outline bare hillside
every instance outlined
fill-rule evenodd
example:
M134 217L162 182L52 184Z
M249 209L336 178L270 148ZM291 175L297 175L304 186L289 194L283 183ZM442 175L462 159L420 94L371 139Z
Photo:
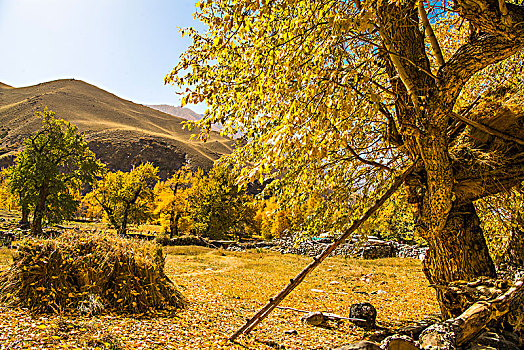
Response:
M215 160L231 151L232 141L213 132L206 143L190 139L192 132L182 128L182 123L185 119L125 100L87 83L77 80L58 80L27 87L15 88L0 83L0 166L5 166L11 163L23 140L40 127L40 121L33 116L35 110L42 111L46 106L55 112L57 116L77 125L85 134L91 148L111 169L129 170L133 165L146 161L151 161L160 168L161 176L165 177L184 163L188 163L195 168L209 169Z

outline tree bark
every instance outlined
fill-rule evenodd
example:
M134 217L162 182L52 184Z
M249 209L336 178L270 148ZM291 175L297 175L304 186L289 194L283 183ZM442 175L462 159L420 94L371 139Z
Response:
M131 204L126 203L126 207L123 214L122 220L118 229L117 228L117 233L122 236L127 234L127 228L128 212L130 205Z
M178 225L180 217L181 216L179 212L176 212L176 214L173 212L170 217L170 238L172 238L176 236L178 236Z
M40 188L39 199L33 213L33 221L31 227L31 233L34 237L42 234L42 223L45 206L48 194L48 186L45 182Z
M459 206L453 206L443 229L439 231L433 231L434 234L425 236L430 248L423 263L423 270L430 283L437 285L446 285L450 282L458 280L470 281L476 279L480 276L496 277L496 271L488 250L487 245L480 226L480 222L472 202ZM441 289L437 287L437 298L441 307L442 315L444 319L456 317L464 311L464 306Z
M31 228L30 227L29 217L30 211L28 207L27 204L22 204L21 212L22 216L20 221L19 222L20 227L23 229Z
M493 299L479 301L475 303L468 308L463 313L452 319L431 326L424 330L419 338L420 348L453 349L460 348L480 334L494 320L499 320L505 316L510 316L509 324L518 328L513 330L519 332L522 326L522 312L524 296L523 281L519 280L510 288L502 294ZM511 317L516 317L516 323L512 323Z
M395 128L402 137L402 151L412 158L421 157L423 164L411 180L413 184L409 186L410 202L416 204L418 230L430 246L424 265L424 272L433 285L445 285L456 280L475 280L482 276L495 277L495 270L472 201L486 195L497 193L515 183L515 176L505 181L503 176L489 176L484 168L477 181L481 186L472 189L471 180L466 178L461 181L461 169L471 169L470 163L455 165L450 155L451 143L447 132L457 99L465 85L473 75L490 65L500 62L521 50L524 45L521 22L524 17L524 10L518 6L490 0L455 0L454 4L459 13L487 34L461 46L437 71L436 76L432 74L430 64L426 54L424 38L418 25L417 2L412 0L401 3L391 2L375 2L379 34L383 45L380 57L390 81L390 88L395 96ZM444 318L460 316L465 307L456 301L449 298L442 289L437 289L437 296ZM522 174L522 164L520 160L516 165L516 174Z

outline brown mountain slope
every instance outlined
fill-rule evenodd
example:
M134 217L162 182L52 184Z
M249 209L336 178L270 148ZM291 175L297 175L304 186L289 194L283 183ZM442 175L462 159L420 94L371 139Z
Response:
M110 169L129 170L132 166L145 161L151 161L160 168L161 177L165 177L183 164L188 163L194 168L209 169L215 160L231 151L232 141L213 132L206 143L190 139L192 132L182 128L183 119L120 98L106 91L79 80L58 80L21 88L0 88L0 145L1 149L0 166L5 166L10 163L18 151L23 140L40 127L40 121L33 116L35 110L42 111L46 106L55 112L57 116L77 125L80 131L84 132L91 148L101 160L108 164Z

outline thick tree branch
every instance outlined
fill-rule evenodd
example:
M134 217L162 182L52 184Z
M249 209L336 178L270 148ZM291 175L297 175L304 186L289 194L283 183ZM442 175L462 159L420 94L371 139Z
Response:
M429 21L427 15L424 5L424 2L421 0L418 4L419 15L427 36L429 40L434 53L439 68L443 66L445 63L442 52L441 51L440 46Z
M453 56L442 68L439 72L439 76L441 84L440 89L442 96L441 103L445 106L452 107L466 82L476 73L488 66L499 62L513 55L524 48L524 42L508 41L492 35L483 35L473 42L464 45L457 50Z
M502 192L507 191L513 187L521 184L524 179L524 170L522 166L522 158L515 160L512 164L507 165L488 171L481 171L467 167L463 167L457 171L458 173L455 180L454 192L458 203L464 203L473 201L484 197Z
M462 18L468 19L473 26L485 34L458 49L453 56L439 72L439 77L441 82L442 102L449 107L453 106L465 83L476 73L488 66L499 62L515 54L524 48L524 7L504 2L504 0L455 0L454 7Z
M415 85L405 70L403 65L393 47L389 44L387 39L384 34L380 30L382 36L384 40L383 41L387 51L390 53L389 56L401 80L405 87L410 98L412 102L415 107L416 113L420 113L421 109L418 97L415 91Z
M521 279L515 283L512 287L503 294L492 300L486 300L478 301L457 317L432 326L426 329L421 335L419 339L422 348L426 348L427 344L434 344L437 342L442 345L438 347L442 349L458 348L475 338L480 332L484 331L491 320L498 320L507 313L514 311L515 304L519 306L524 294L524 281Z
M424 42L424 37L419 28L419 16L416 1L408 1L404 3L381 2L376 10L380 36L383 44L382 55L390 82L392 91L396 94L395 109L397 127L402 136L406 151L414 157L418 154L414 141L414 134L421 134L425 127L425 103L430 92L436 89L438 77L431 74L431 69Z

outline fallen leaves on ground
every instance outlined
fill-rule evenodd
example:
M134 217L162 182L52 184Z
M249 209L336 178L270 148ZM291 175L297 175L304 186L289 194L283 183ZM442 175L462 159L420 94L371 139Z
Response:
M1 349L203 349L328 349L361 339L370 334L348 322L342 322L339 326L329 329L304 325L300 322L301 312L276 309L249 335L240 337L237 343L229 343L226 339L292 279L312 258L257 251L243 253L220 251L197 247L173 247L167 249L166 272L191 304L173 316L150 318L136 318L117 315L105 315L91 318L61 315L32 316L25 310L0 308L0 344L4 344ZM337 257L329 258L287 297L280 305L308 311L325 311L348 317L351 304L358 302L369 302L377 308L377 322L380 326L393 328L412 323L437 310L434 293L427 285L419 261L408 259L355 260ZM6 264L0 266L0 270L5 270Z

